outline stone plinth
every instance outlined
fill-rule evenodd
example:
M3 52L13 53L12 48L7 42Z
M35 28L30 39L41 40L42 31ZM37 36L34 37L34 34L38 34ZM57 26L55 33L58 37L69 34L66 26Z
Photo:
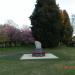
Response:
M45 52L42 51L42 49L36 49L32 52L32 56L39 57L45 56Z

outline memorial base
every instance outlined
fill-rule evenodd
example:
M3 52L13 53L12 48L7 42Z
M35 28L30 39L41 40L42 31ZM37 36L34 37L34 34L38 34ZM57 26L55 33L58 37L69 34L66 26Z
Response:
M32 53L32 57L41 57L45 56L45 52L42 51L42 49L35 49Z

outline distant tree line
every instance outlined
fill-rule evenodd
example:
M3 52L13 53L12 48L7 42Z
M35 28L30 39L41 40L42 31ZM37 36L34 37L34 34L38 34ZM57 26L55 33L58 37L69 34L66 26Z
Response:
M4 25L0 25L0 47L7 47L18 46L22 46L26 44L30 44L34 42L34 38L32 37L32 33L30 29L29 28L19 29L11 25L5 24Z
M3 47L14 46L23 46L25 44L33 43L34 41L34 39L41 42L42 43L42 47L45 48L56 47L62 44L69 45L72 40L72 38L73 28L72 28L68 14L66 10L62 10L58 8L60 7L56 4L56 0L38 0L35 2L37 2L35 6L35 8L31 16L30 17L31 22L32 26L30 31L30 29L26 29L26 28L21 30L11 25L10 24L11 21L9 19L8 23L9 21L9 24L0 25L0 44L1 48L3 45Z

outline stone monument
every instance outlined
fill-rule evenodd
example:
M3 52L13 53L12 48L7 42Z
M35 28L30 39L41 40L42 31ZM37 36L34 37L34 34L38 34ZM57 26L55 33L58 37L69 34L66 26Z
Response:
M42 47L40 42L39 41L35 41L35 45L36 49L41 49Z
M32 51L32 56L39 57L45 56L45 52L43 50L40 42L39 41L35 41L35 48L33 52Z

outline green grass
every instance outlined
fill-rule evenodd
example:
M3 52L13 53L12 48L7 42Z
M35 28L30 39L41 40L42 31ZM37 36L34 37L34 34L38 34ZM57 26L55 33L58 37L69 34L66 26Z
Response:
M55 59L50 60L52 59L48 60L49 59L43 60L24 60L22 61L18 59L25 53L31 53L34 48L34 46L26 46L24 47L18 47L4 48L0 48L0 75L75 75L75 71L74 67L73 69L65 69L65 66L75 66L75 48L73 47L69 47L63 46L51 49L43 49L47 52L49 52L54 54L60 58L58 59L53 60Z

